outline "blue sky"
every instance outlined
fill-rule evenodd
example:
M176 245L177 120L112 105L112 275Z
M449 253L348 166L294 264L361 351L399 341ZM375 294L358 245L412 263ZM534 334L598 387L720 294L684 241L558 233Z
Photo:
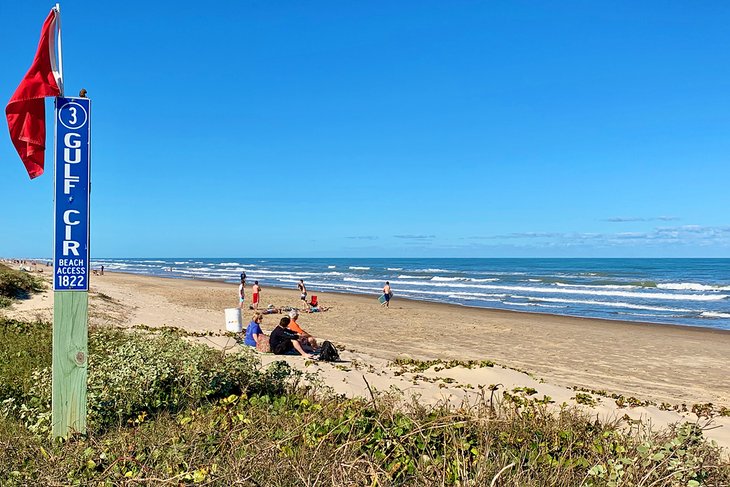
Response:
M514 257L730 257L730 4L726 2L627 2L391 1L355 2L295 1L129 2L62 2L65 82L69 96L86 87L93 102L91 257L183 256ZM52 252L52 151L47 151L46 174L30 182L4 128L0 142L0 256L50 256ZM53 3L32 1L0 3L0 98L6 103L33 59L42 22Z

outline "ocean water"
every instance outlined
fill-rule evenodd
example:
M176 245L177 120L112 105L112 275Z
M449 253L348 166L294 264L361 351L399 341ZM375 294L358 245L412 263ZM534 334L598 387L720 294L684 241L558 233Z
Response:
M299 279L304 279L310 294L323 291L378 295L385 281L390 281L396 299L400 297L476 307L573 316L696 326L730 330L730 259L376 259L317 258L313 259L181 258L121 259L93 259L93 267L104 265L108 270L167 277L205 279L237 283L241 272L245 270L249 286L257 279L261 285L295 289ZM237 293L236 287L232 286L232 295Z

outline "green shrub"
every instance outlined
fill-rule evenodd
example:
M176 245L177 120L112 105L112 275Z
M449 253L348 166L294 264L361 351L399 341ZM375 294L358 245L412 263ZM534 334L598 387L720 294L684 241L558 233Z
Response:
M0 485L254 485L279 486L304 485L376 485L380 486L489 485L501 470L497 485L504 487L633 486L729 486L730 466L722 461L719 450L703 440L701 431L691 424L655 433L643 428L629 432L616 423L600 424L591 416L571 408L548 414L545 405L529 403L525 407L506 402L494 415L487 409L465 411L400 404L397 400L381 396L372 401L334 397L318 399L297 394L278 395L234 395L173 414L167 412L123 426L65 442L51 442L30 434L16 423L0 419Z
M14 398L21 402L25 400L33 384L32 375L34 371L51 365L52 329L50 323L36 322L24 322L0 318L0 402L7 399Z
M698 425L684 424L653 432L637 423L628 428L618 420L607 424L580 410L569 408L551 409L528 388L514 388L511 397L495 405L487 402L460 408L424 406L417 400L405 405L400 396L375 394L372 400L308 395L291 387L291 379L299 379L284 362L275 362L264 372L251 352L225 356L210 348L189 342L174 333L131 333L116 329L92 330L89 343L89 403L90 433L63 441L53 441L46 435L50 417L50 328L47 324L0 321L0 385L7 380L14 385L0 404L0 486L51 485L371 485L386 486L489 485L498 474L500 487L577 486L730 486L730 465L722 459L719 449L705 441Z
M26 299L33 293L42 291L45 287L43 280L29 273L15 270L3 264L0 264L0 307L5 307L10 305L12 299Z
M135 421L161 411L175 412L187 407L194 407L202 402L245 392L279 394L284 392L287 380L294 374L290 369L275 365L267 371L260 371L260 363L253 353L246 350L238 354L225 355L207 346L190 342L172 333L153 334L121 331L117 329L98 329L90 332L87 396L87 421L90 429L99 430ZM51 382L50 350L44 347L37 360L28 362L16 369L13 365L12 351L0 345L1 356L8 356L7 366L0 370L0 378L9 377L8 387L0 388L0 398L4 412L21 419L31 431L44 432L50 431ZM15 330L23 334L31 328L14 322ZM33 328L27 335L39 335L39 329ZM50 341L50 334L43 341Z

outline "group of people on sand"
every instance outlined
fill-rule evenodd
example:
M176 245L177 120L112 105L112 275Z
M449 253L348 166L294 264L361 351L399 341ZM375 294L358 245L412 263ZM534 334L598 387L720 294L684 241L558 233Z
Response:
M329 309L321 306L314 295L309 303L307 300L308 292L303 279L299 279L297 286L298 292L300 293L299 298L303 305L304 312L315 312L326 311ZM261 299L261 287L258 281L254 281L252 288L252 299L248 309L258 310ZM390 304L393 294L389 281L386 281L380 298L381 306L388 308ZM240 273L239 296L239 308L244 309L245 304L246 272ZM282 309L269 305L266 309L262 311L262 314L280 313Z
M262 352L272 352L278 355L300 355L311 360L318 351L319 347L316 339L302 328L297 322L299 315L298 311L292 310L288 315L281 318L278 324L267 337L260 326L264 318L264 314L260 312L255 312L251 321L246 329L244 341L245 345L253 347Z
M248 307L251 309L258 309L261 297L261 287L258 281L254 281L252 288L252 296L251 305ZM246 273L242 272L240 276L239 295L239 308L243 309L244 307L245 296L246 278Z
M300 279L297 286L303 306L304 312L316 312L327 311L329 308L321 306L318 302L316 296L312 296L311 302L307 302L307 298L308 294L306 286L303 279ZM262 288L258 281L254 281L252 288L252 299L248 309L258 310L261 299ZM239 293L239 308L244 310L246 283L246 273L242 272L240 276ZM280 313L281 309L277 308L270 304L267 308L263 310L263 314Z

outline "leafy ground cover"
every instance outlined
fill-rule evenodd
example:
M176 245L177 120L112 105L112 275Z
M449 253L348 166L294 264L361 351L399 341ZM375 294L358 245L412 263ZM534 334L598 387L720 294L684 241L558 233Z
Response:
M4 264L0 264L0 308L7 307L11 304L14 299L23 299L28 297L33 293L41 291L45 288L45 284L42 279L25 272L15 270Z
M64 441L51 440L48 435L50 380L50 324L0 320L0 485L248 485L255 486L328 485L491 485L510 486L671 486L730 485L730 466L721 460L719 450L705 441L698 425L688 424L653 433L637 423L628 429L619 422L603 424L577 410L565 407L554 412L525 392L520 399L491 404L489 398L468 408L425 407L416 400L406 402L397 394L377 394L371 399L348 399L325 393L321 385L279 361L264 370L253 353L227 355L187 340L178 333L108 329L91 329L89 343L89 432Z

